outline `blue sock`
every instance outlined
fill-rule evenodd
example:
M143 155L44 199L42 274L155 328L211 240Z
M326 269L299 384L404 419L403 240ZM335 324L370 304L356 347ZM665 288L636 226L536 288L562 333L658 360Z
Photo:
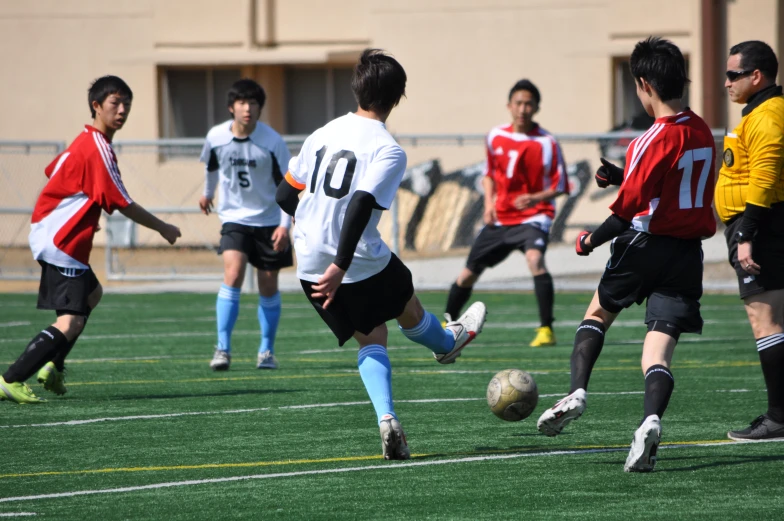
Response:
M401 332L409 339L426 347L437 354L445 354L450 352L454 348L455 342L454 336L451 332L444 329L437 318L431 313L425 311L423 318L414 328L408 329L400 328Z
M274 343L281 313L281 297L279 291L270 297L259 296L258 319L260 324L261 334L261 342L259 352L269 351L274 353Z
M396 418L393 405L391 383L391 365L385 348L377 344L366 346L360 349L358 355L358 366L360 375L376 412L379 424L384 415L390 414Z
M239 304L241 289L232 287L222 284L218 294L216 305L216 311L218 335L218 349L224 350L230 353L231 347L231 335L239 313Z

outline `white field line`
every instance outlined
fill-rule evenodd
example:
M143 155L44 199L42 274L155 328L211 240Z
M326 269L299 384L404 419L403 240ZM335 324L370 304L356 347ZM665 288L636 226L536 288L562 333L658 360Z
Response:
M11 512L7 513L0 513L0 517L21 517L36 516L37 514L38 513L28 512Z
M32 324L32 322L28 321L10 321L12 322L8 322L0 323L0 328L18 327L21 326L28 326Z
M0 429L31 428L68 426L77 426L94 424L106 422L164 419L193 416L205 416L229 414L244 414L276 410L297 410L323 408L348 407L363 405L369 405L371 401L355 401L351 402L320 403L258 408L214 411L181 412L151 415L139 415L97 418L81 420L72 420L47 423L0 425ZM485 400L485 397L469 397L465 398L444 398L395 400L395 403L438 403L480 401ZM611 396L642 395L644 391L625 391L621 392L592 392L590 396ZM747 389L727 389L708 391L718 393L739 393L754 392ZM562 397L563 393L539 394L540 398Z
M447 465L538 457L570 456L622 452L628 451L628 448L596 448L594 449L585 449L546 451L532 453L491 455L423 461L413 461L402 463L301 471L251 475L157 483L145 485L104 489L100 489L0 498L0 503L74 497L78 496L112 494L198 485L235 482L254 480L348 473L377 470L382 471L391 471L404 468L423 467L439 465ZM673 445L661 444L658 449L679 449L701 447L715 447L744 444L750 442L726 441L682 445ZM778 440L770 440L770 442L781 442Z

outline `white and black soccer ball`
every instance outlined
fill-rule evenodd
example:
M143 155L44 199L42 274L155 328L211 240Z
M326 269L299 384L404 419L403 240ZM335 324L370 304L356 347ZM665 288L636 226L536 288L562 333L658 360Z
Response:
M501 419L507 421L519 421L528 417L534 410L538 402L538 392L536 383L530 373L517 369L507 369L497 373L490 382L487 389L487 402L492 412Z

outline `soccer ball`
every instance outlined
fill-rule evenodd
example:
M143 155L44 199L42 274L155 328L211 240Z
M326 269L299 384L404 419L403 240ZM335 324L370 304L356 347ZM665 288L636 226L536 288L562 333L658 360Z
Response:
M536 384L533 378L529 373L516 369L507 369L497 373L490 382L487 389L487 402L492 412L501 419L507 421L519 421L528 417L534 410L538 402L538 392Z

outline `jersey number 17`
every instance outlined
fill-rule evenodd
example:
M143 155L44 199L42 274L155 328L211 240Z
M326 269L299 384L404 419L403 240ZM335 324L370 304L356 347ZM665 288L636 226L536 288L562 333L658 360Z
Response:
M685 151L678 163L679 170L683 172L679 192L679 209L703 208L704 204L704 196L705 188L711 169L713 158L713 150L707 147L705 148L693 149ZM695 162L702 162L702 169L698 180L697 187L696 197L692 197L692 175Z

